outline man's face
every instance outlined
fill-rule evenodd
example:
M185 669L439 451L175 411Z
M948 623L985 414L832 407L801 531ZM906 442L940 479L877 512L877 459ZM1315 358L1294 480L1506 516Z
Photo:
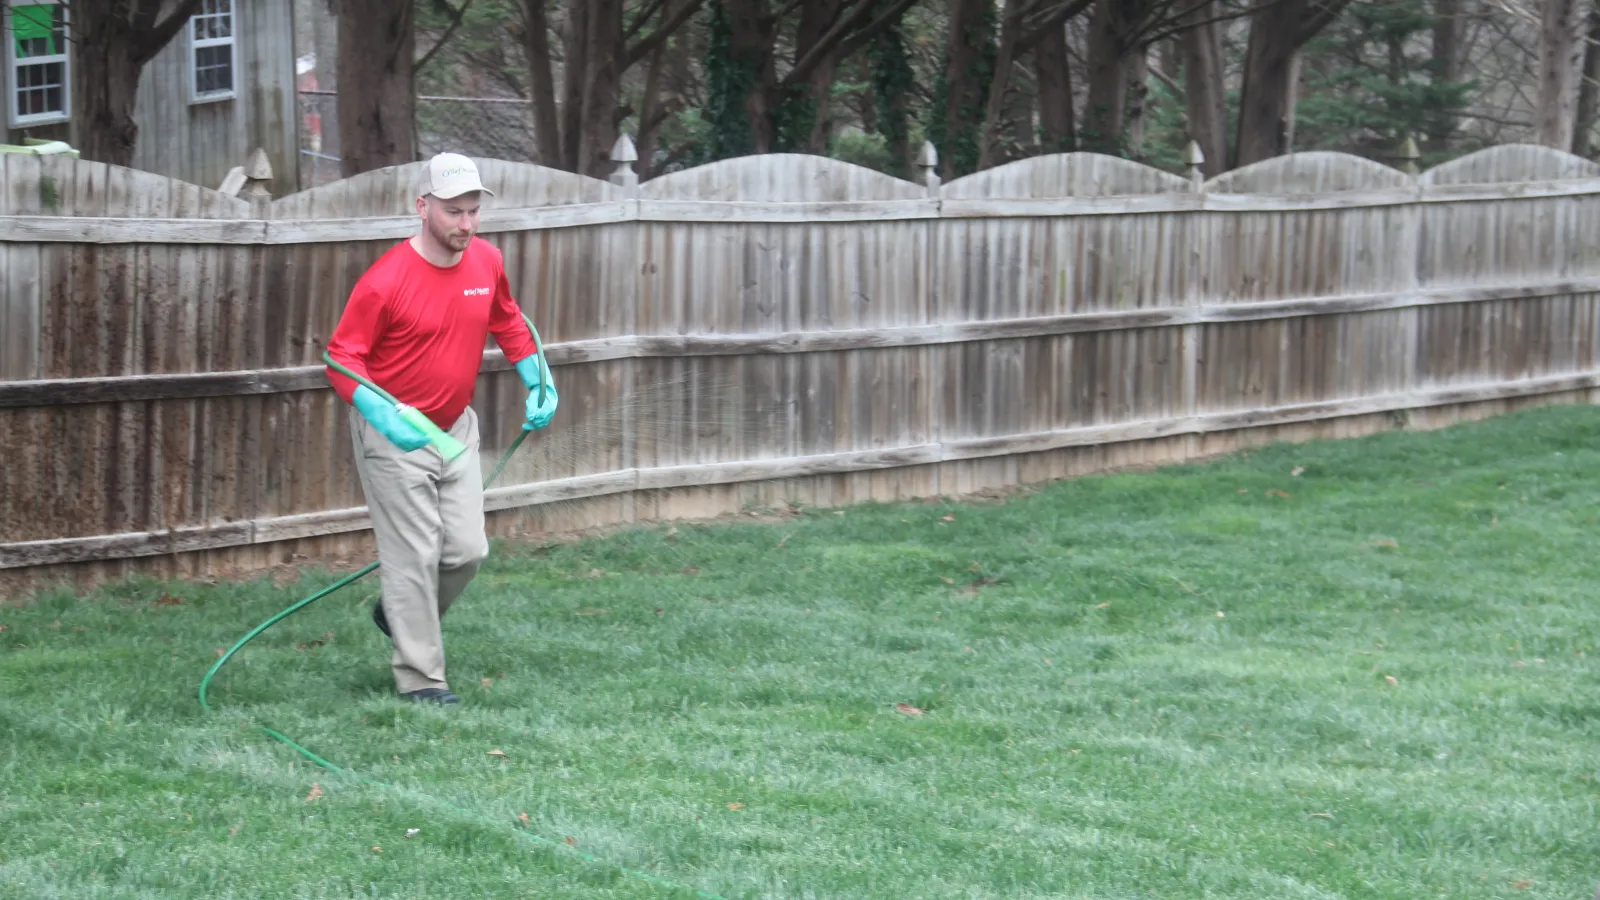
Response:
M475 192L447 200L431 197L423 198L423 215L426 227L432 237L438 244L456 252L464 251L479 228L480 196Z

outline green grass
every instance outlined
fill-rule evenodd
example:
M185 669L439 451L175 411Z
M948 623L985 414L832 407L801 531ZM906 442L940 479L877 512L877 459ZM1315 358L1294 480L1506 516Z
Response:
M324 600L251 643L219 676L207 714L194 698L203 671L247 629L327 582L114 586L82 599L57 594L0 613L0 889L4 897L686 897L623 867L725 897L1589 898L1600 878L1600 684L1593 667L1600 624L1600 410L1566 406L1430 433L1272 448L1208 463L1065 482L994 505L915 503L784 515L780 521L645 527L582 543L519 549L504 545L447 621L447 647L461 708L408 708L391 700L386 644L367 618L376 578ZM384 786L316 768L257 730L264 722Z

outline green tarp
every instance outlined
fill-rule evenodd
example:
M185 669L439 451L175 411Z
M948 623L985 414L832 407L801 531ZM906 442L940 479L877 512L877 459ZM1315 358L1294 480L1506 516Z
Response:
M61 50L56 46L55 17L56 11L55 4L16 5L12 9L12 27L17 43L17 57L58 54ZM42 53L36 51L31 53L25 51L26 43L32 40L43 40L45 48Z

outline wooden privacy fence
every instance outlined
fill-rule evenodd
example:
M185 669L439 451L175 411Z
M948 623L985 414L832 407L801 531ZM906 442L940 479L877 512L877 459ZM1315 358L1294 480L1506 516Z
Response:
M754 502L825 504L970 492L1118 465L1184 458L1267 439L1362 433L1408 416L1427 425L1534 403L1587 400L1600 381L1596 358L1600 165L1539 147L1491 148L1416 176L1350 156L1312 152L1272 160L1201 183L1114 158L1079 153L1029 159L947 183L903 181L825 158L777 154L727 160L638 184L626 162L610 182L496 159L480 162L497 195L483 214L485 236L503 249L514 290L544 335L564 402L552 428L530 440L488 497L494 533L727 512ZM343 406L328 386L319 359L353 282L378 255L413 232L412 166L382 170L280 199L251 203L149 174L71 160L0 155L0 573L17 585L64 575L81 583L139 570L169 575L256 568L296 557L371 551ZM487 349L476 405L491 460L517 433L524 390L495 349Z

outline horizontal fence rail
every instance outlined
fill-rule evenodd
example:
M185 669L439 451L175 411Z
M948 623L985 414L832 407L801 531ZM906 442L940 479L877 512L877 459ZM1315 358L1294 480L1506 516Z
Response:
M496 532L727 512L754 501L839 502L966 492L1158 457L1181 458L1254 434L1340 433L1341 423L1434 410L1464 415L1516 403L1585 400L1600 386L1600 251L1589 238L1600 224L1600 165L1541 147L1486 149L1416 176L1339 153L1294 154L1201 182L1093 153L1033 158L942 184L930 174L913 183L824 158L782 154L726 160L638 184L625 162L609 181L499 160L479 160L497 196L485 206L482 234L503 253L514 293L541 330L564 400L554 426L531 440L487 499ZM356 277L417 228L409 191L417 165L382 170L275 200L248 202L161 177L79 160L0 157L0 502L0 569L14 576L112 577L140 570L198 574L220 560L250 570L295 557L370 550L368 519L351 457L347 409L330 390L319 358ZM476 401L488 454L498 454L520 423L521 384L493 344L486 345Z

